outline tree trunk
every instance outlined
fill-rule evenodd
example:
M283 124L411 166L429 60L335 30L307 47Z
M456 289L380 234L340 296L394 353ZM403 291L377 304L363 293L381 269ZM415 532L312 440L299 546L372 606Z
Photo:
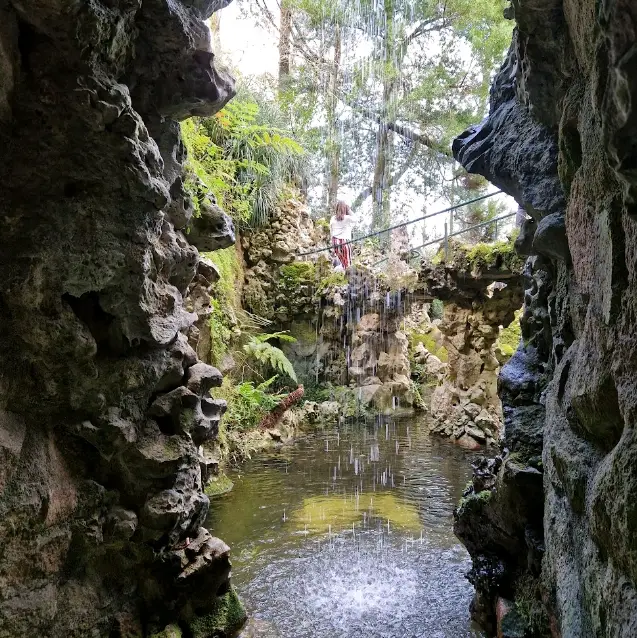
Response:
M342 51L342 45L340 24L335 26L334 43L334 56L330 71L327 101L327 117L328 131L326 147L326 160L328 180L327 189L327 203L328 215L334 211L337 199L340 177L340 160L341 146L337 126L337 116L336 112L340 85L340 70Z
M209 20L209 25L212 37L212 41L213 51L216 57L220 56L221 52L220 25L220 13L214 13Z
M287 395L273 410L262 419L259 425L259 429L269 429L274 427L280 420L285 412L302 398L304 394L304 389L303 385L299 385L296 390Z
M283 94L288 87L291 70L291 46L292 24L292 10L287 6L285 2L281 2L279 33L279 74L278 78L279 96Z

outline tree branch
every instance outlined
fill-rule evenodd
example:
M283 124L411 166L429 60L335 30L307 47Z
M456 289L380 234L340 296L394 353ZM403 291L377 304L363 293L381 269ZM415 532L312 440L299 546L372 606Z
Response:
M390 188L396 185L400 181L411 165L414 158L420 149L420 144L417 140L413 146L409 154L409 155L400 167L388 180L385 188ZM359 208L363 203L367 199L373 194L373 187L366 187L359 193L352 204L352 209L355 210Z

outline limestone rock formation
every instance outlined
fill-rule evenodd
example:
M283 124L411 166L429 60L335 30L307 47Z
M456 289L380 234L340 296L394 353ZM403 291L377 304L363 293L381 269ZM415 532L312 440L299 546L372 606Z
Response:
M521 283L520 260L504 252L500 255L494 247L489 263L472 264L467 258L467 249L456 245L448 262L436 265L423 262L420 277L427 290L445 302L443 318L438 327L444 336L444 343L448 356L448 363L442 383L435 389L431 399L431 412L434 419L433 431L454 437L462 446L475 448L479 444L493 444L498 438L501 422L501 410L497 390L497 375L500 366L495 347L501 326L507 326L513 321L515 312L522 304L523 291Z
M289 321L300 315L312 315L314 308L312 299L314 279L313 263L294 260L297 254L314 250L321 235L309 216L309 210L300 200L292 198L279 203L271 223L266 227L244 234L241 241L247 268L245 276L246 280L244 288L244 305L247 310L267 320Z
M233 94L233 80L215 69L205 20L223 1L160 0L91 2L1 0L0 5L0 213L3 229L0 262L0 543L0 635L9 636L84 637L149 635L174 623L194 627L218 608L218 597L229 595L228 547L201 527L209 505L203 490L198 446L215 435L224 404L208 398L208 388L221 382L217 370L199 362L184 333L197 317L184 308L183 295L198 271L198 254L183 232L192 216L192 205L182 186L184 152L176 119L217 112ZM217 211L216 248L233 242L231 224Z
M490 469L491 479L485 483L478 467L473 485L457 514L456 528L473 557L472 579L478 590L473 611L487 624L495 625L497 597L524 601L528 631L575 638L637 635L636 519L633 513L637 479L634 427L637 365L635 361L636 237L637 86L636 39L637 10L634 3L612 0L602 3L534 0L513 3L517 28L507 61L493 84L489 118L455 140L454 153L468 170L480 173L515 197L534 221L526 223L517 247L529 257L525 269L525 306L521 321L523 344L501 372L500 393L503 405L505 457Z

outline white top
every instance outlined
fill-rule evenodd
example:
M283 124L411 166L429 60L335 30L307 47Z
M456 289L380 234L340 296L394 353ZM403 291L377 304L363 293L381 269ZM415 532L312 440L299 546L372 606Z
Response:
M356 225L357 221L352 214L344 216L343 220L339 221L333 215L330 220L330 228L331 236L348 241L352 239L352 228Z

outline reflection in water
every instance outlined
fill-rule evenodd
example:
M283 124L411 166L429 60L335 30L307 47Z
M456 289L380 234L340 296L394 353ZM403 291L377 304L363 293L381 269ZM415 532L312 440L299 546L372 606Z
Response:
M470 477L469 454L441 440L431 439L416 421L379 422L374 425L354 424L310 435L291 446L249 462L230 478L236 483L233 491L212 503L209 528L233 548L233 580L253 619L241 636L256 638L457 638L481 635L471 627L468 610L472 589L463 576L470 564L467 554L452 533L452 511Z

